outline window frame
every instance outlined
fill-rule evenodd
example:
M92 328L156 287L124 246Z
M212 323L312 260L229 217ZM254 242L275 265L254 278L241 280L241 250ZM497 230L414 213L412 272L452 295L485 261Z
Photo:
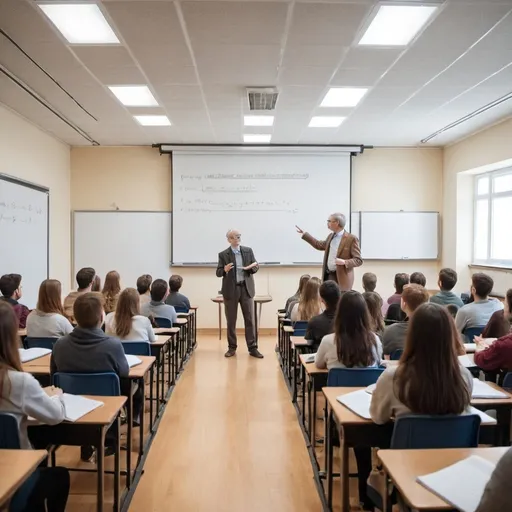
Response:
M496 171L475 175L474 179L473 226L473 246L472 261L474 265L489 266L495 267L512 268L512 253L510 259L499 259L491 257L493 238L493 200L501 198L512 198L512 189L504 192L495 192L495 179L504 175L512 175L512 167L508 167ZM477 217L477 202L480 200L488 200L487 209L488 222L487 229L487 239L486 258L476 258L476 245L477 239L476 235ZM489 185L487 193L478 195L478 183L481 178L489 178ZM512 242L512 234L511 236L511 244Z

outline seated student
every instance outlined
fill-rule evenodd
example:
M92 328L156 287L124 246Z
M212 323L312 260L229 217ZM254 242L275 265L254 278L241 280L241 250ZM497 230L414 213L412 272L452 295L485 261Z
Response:
M329 280L322 283L319 290L320 297L325 308L322 314L312 317L308 323L308 327L305 335L305 339L311 342L311 347L316 350L324 336L333 332L333 323L341 293L339 286L335 281Z
M166 297L165 303L174 307L186 308L188 312L190 308L190 303L188 298L184 295L178 292L181 288L183 282L183 278L178 275L172 275L169 280L169 288L170 292L167 298Z
M504 305L504 309L494 312L482 333L481 338L500 338L512 332L512 288L507 290Z
M308 321L312 318L322 313L322 304L320 298L319 290L321 283L320 279L314 277L309 279L305 286L304 291L298 303L294 305L290 315L292 322L299 321Z
M33 449L27 433L28 418L32 417L44 424L53 425L63 422L65 415L64 403L61 398L62 390L51 387L44 391L37 380L29 373L23 371L18 349L19 344L18 329L18 320L12 307L5 302L0 302L0 412L14 415L17 420L19 427L20 448L27 450ZM31 478L31 483L35 481L34 488L30 485L21 487L19 493L30 492L25 510L29 512L34 511L39 512L45 510L63 512L66 506L69 490L70 479L68 470L64 468L38 468ZM12 505L18 500L15 494Z
M73 321L73 308L75 300L82 294L86 293L91 291L92 286L96 273L94 269L90 267L86 267L79 270L76 275L76 280L78 285L78 289L74 292L70 292L64 300L64 311L66 316Z
M365 292L375 292L377 281L377 276L373 273L367 272L369 273L364 273L362 277L362 282L363 288Z
M154 331L149 318L145 317L140 314L140 306L139 295L134 288L126 288L121 293L117 305L116 311L108 314L105 320L105 331L107 335L114 336L123 341L145 341L154 342L156 339Z
M94 292L100 292L100 294L102 289L101 284L101 278L97 275L95 275L91 288L91 291Z
M453 320L445 308L437 304L425 303L418 307L411 318L404 351L399 365L389 366L378 379L371 401L370 412L373 421L378 424L383 424L402 415L410 414L433 415L462 414L469 411L473 382L473 378L469 370L459 363L457 349L459 341Z
M382 314L382 299L378 293L374 292L364 292L363 297L367 305L370 317L370 322L371 330L380 337L381 337L384 331L385 326L384 321Z
M129 376L129 368L122 344L116 339L105 334L101 328L104 320L104 311L101 298L96 292L88 292L80 295L75 301L73 308L73 313L78 325L71 333L57 340L52 351L50 363L50 370L52 375L57 372L74 373L91 373L114 372L121 378ZM81 460L89 461L93 453L92 447L83 446L81 452ZM141 404L136 402L136 397L134 397L134 418L138 417L135 412L140 413ZM113 449L107 446L105 455L113 455Z
M483 273L475 273L472 277L472 283L471 292L474 298L473 302L460 308L457 314L455 321L456 326L459 332L463 333L467 329L486 325L495 311L503 310L503 305L500 301L493 299L489 299L489 295L492 291L494 283L491 277Z
M121 290L120 276L117 271L111 271L107 273L102 291L103 296L105 301L104 304L105 313L110 313L115 311Z
M28 316L26 325L27 329L27 336L32 337L40 337L59 338L71 332L74 328L65 316L61 298L62 292L60 281L52 279L46 279L41 284L39 290L37 306Z
M486 372L497 372L501 370L506 370L510 371L512 368L512 332L494 341L489 345L482 337L475 337L475 341L477 345L474 357L475 364L481 369Z
M382 338L383 349L384 355L390 355L396 350L404 350L407 333L409 328L409 320L417 308L429 300L429 295L425 288L416 284L411 284L404 288L401 299L401 308L406 315L406 321L393 324L385 328Z
M404 273L397 273L394 279L395 293L388 298L386 302L383 306L382 312L385 317L388 309L391 304L400 304L401 300L401 296L404 288L409 282L409 278L408 274Z
M139 296L141 308L145 303L149 303L151 299L150 294L150 289L152 281L152 275L147 274L140 276L137 280L136 285Z
M454 320L456 316L459 309L459 307L455 304L448 304L445 306L448 311L452 317Z
M462 298L451 291L455 286L457 282L457 274L455 270L448 268L444 268L440 270L438 278L438 285L441 291L430 298L431 302L443 305L454 304L460 308L464 305Z
M426 286L426 278L423 273L419 272L415 272L411 274L410 279L410 284L417 284L424 287Z
M151 316L155 318L164 318L169 320L171 324L175 324L177 320L177 315L174 307L164 303L169 293L167 281L161 279L156 279L152 284L150 292L151 296L151 301L142 305L141 308L141 314L147 317Z
M0 279L0 291L2 294L1 300L2 300L10 304L14 310L17 318L18 318L18 325L20 329L24 329L26 326L26 321L30 311L28 307L18 302L22 295L22 288L21 284L22 276L18 274L5 274Z
M304 290L306 284L311 277L309 274L305 274L300 277L297 291L292 297L288 298L286 302L285 309L286 317L289 318L294 305L299 301L302 294Z

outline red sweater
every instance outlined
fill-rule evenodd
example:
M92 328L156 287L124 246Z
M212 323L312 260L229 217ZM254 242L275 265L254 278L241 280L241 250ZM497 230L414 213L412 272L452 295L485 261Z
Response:
M495 371L503 369L508 369L512 370L512 333L497 340L488 348L482 351L475 353L474 358L476 365L485 371Z

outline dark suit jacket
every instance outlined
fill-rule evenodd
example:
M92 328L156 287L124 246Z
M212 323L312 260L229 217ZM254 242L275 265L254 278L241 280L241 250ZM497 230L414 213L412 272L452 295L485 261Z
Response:
M359 241L355 236L345 231L339 245L336 257L346 260L345 266L339 265L336 266L337 281L340 289L344 291L352 289L354 278L354 267L362 266L362 262ZM302 238L317 250L325 251L322 270L322 274L325 279L328 273L327 264L329 249L333 233L330 234L325 241L320 241L316 239L308 233L303 233Z
M222 277L222 285L221 292L225 300L235 297L236 281L236 258L230 246L227 249L219 253L218 258L218 266L216 272L217 277ZM245 284L249 297L254 297L255 293L255 287L253 274L257 272L260 266L256 266L248 271L244 271L245 279ZM252 249L248 247L240 246L240 250L244 267L254 263L256 260ZM233 267L227 274L224 270L224 266L229 263L233 263Z

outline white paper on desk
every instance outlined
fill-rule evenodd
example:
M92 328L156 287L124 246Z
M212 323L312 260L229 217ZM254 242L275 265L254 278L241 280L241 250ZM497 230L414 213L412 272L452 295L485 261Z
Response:
M441 498L462 512L474 512L477 508L483 494L485 487L488 482L495 467L494 464L478 456L474 455L436 472L426 475L417 477L417 481L433 493Z
M304 356L304 359L305 363L314 363L315 361L316 353L312 354L309 354Z
M466 350L466 352L471 353L476 351L476 343L464 343L464 347Z
M458 356L459 363L463 366L467 368L472 368L476 366L477 365L473 362L475 361L467 355L460 355L462 356Z
M43 348L31 348L29 349L19 349L20 358L22 363L24 363L44 356L53 352L49 349Z
M475 378L473 380L473 385L472 398L489 399L505 399L510 398L508 394L502 391L496 389L489 385L485 382Z
M338 396L336 400L345 406L358 415L366 419L371 419L370 412L371 394L367 393L365 389L353 392Z
M481 424L485 424L487 425L492 424L496 424L497 423L496 419L492 417L484 412L475 408L475 407L470 406L469 410L469 414L475 414L481 417Z
M100 401L90 399L82 396L65 393L59 396L53 395L51 399L57 400L61 399L64 404L65 412L65 420L72 422L75 422L82 417L101 406L105 404Z
M128 364L130 368L134 366L138 365L142 363L142 360L138 358L139 357L133 355L125 354Z
M369 394L372 394L374 391L376 387L376 383L373 383L365 388L365 392Z

